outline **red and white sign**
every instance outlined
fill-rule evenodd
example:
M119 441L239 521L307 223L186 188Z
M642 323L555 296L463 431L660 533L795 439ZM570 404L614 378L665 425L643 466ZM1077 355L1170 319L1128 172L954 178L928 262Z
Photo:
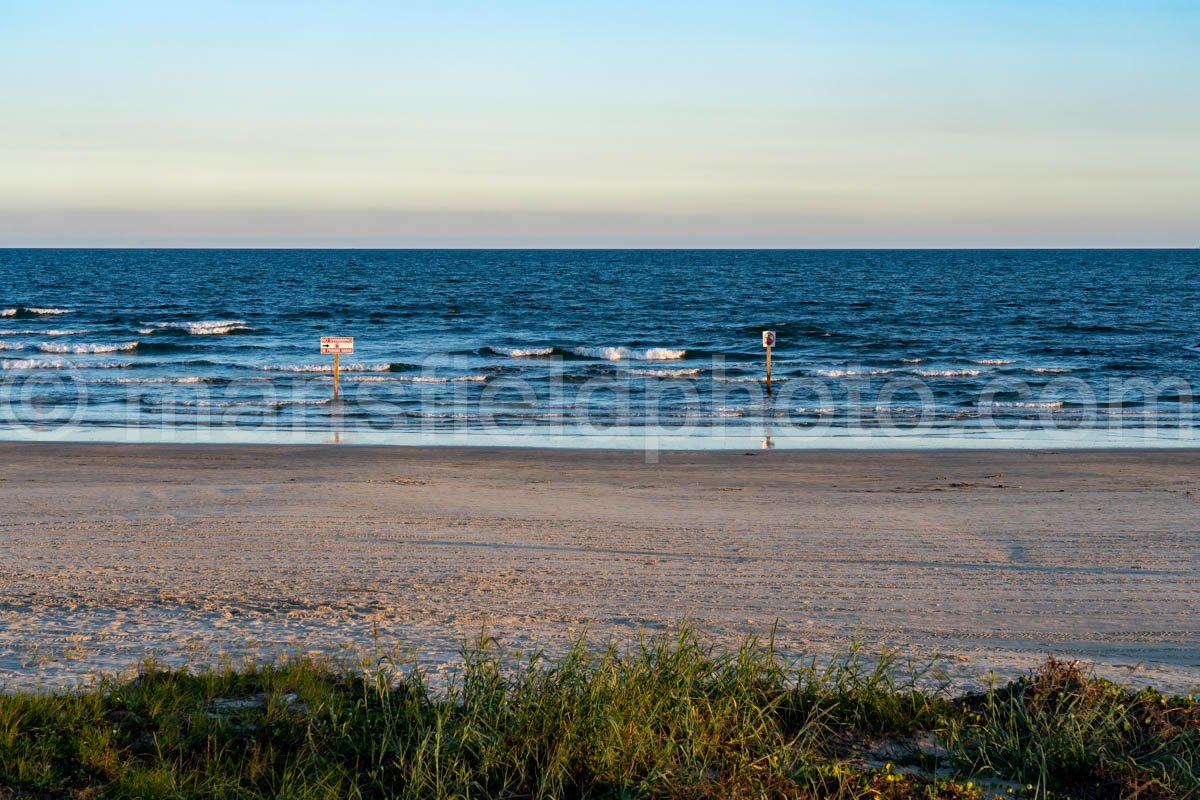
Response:
M321 337L320 342L320 350L321 354L354 354L354 341L353 337Z

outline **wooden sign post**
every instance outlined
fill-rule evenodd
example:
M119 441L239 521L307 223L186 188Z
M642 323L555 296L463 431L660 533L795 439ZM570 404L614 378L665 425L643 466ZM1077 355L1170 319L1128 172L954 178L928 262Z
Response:
M766 330L762 332L762 342L763 346L766 350L766 392L769 397L772 393L771 374L771 357L772 349L776 342L776 333L772 330Z
M325 354L332 354L334 358L333 381L333 399L338 401L339 395L340 365L340 354L354 354L354 337L320 337L320 353Z

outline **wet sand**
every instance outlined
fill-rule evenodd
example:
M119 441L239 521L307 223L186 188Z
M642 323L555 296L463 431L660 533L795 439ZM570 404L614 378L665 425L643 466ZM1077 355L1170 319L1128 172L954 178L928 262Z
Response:
M973 685L993 669L1005 678L1035 665L1048 653L1094 661L1101 674L1180 691L1200 686L1200 453L1193 451L784 451L661 453L652 465L638 452L463 448L0 444L0 682L12 687L68 685L99 673L127 670L149 654L173 664L282 653L392 650L415 654L434 671L448 668L459 645L483 629L518 648L558 648L587 630L595 640L668 630L686 618L719 642L768 631L778 621L777 641L791 652L825 656L855 641L922 659L938 655L957 685Z

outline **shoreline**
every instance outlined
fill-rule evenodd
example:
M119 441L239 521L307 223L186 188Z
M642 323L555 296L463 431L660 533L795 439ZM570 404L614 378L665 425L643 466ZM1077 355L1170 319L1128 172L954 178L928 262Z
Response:
M468 444L449 442L445 444L388 444L348 441L293 442L283 441L92 441L0 438L0 460L10 452L28 447L52 449L105 449L109 448L159 450L262 450L266 453L288 449L301 451L344 450L354 452L407 453L538 453L566 457L589 457L596 454L630 455L640 453L640 447L550 447L535 445L486 443ZM978 446L969 448L946 446L882 446L874 448L844 448L835 446L796 448L750 448L757 454L786 459L813 456L844 456L852 458L872 453L929 456L960 454L966 457L985 457L989 455L1022 454L1098 456L1171 454L1200 456L1200 443L1166 447L1150 445L1063 447L1058 443L1049 443L1043 447ZM698 449L682 447L656 449L659 454L710 456L721 458L742 454L747 448L732 446L725 448Z
M0 428L0 444L235 446L289 446L334 445L361 447L442 448L493 448L591 452L599 450L629 451L728 452L749 449L812 451L883 451L996 450L1029 451L1056 449L1087 451L1128 450L1200 450L1200 429L1118 428L990 430L962 428L818 429L799 433L759 426L740 428L700 428L687 433L668 429L619 427L600 432L566 428L460 431L377 430L367 427L338 427L305 429L179 428L63 426L50 430L34 428Z
M1190 449L657 451L651 462L642 451L435 446L0 443L0 502L5 510L0 528L0 682L10 687L67 685L96 674L126 670L151 652L170 665L235 657L373 648L419 649L435 673L451 663L460 645L484 629L514 648L560 651L585 630L598 639L661 632L689 619L708 637L731 643L778 625L777 639L788 649L824 657L858 641L870 652L890 648L917 659L939 656L956 686L977 687L992 668L1004 679L1034 667L1048 654L1094 662L1100 675L1171 690L1200 687L1200 451Z

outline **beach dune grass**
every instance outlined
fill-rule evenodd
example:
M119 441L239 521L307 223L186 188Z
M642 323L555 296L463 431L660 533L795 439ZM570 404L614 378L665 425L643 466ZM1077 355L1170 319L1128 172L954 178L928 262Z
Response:
M561 657L511 655L486 636L464 650L460 670L436 690L416 671L402 673L385 657L366 670L310 660L193 671L146 666L137 678L72 692L0 694L0 797L411 798L491 797L820 798L973 798L997 791L1003 796L1200 798L1200 711L1190 698L1168 698L1152 691L1135 693L1054 660L1026 679L977 694L952 698L930 669L905 669L893 655L868 659L855 650L827 665L786 657L768 640L750 639L733 652L715 649L686 627L677 636L640 639L631 646L590 647L583 640ZM895 764L879 762L881 752L899 754ZM1014 781L996 788L980 778Z

